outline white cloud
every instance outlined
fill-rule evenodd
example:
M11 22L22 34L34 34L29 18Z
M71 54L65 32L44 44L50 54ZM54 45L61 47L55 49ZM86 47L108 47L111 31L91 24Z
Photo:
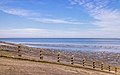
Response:
M75 24L77 25L86 24L78 21L68 20L62 19L56 18L58 19L48 18L30 18L31 20L44 23L57 23L70 24Z
M50 15L46 14L36 13L29 11L31 10L21 9L12 8L4 7L0 7L0 11L4 12L5 13L19 16L23 16L27 18L27 16L31 17L36 15L37 16L41 16L39 17L46 16L46 17L49 16L50 17L52 15L48 14ZM74 19L74 22L71 18L71 21L69 18L69 20L58 18L28 18L28 19L39 22L44 23L57 23L70 24L77 24L75 25L86 24L81 22L79 21L75 21Z
M19 9L13 8L1 7L0 10L1 11L5 13L14 15L21 16L31 16L36 14L28 10L24 9Z
M95 21L94 24L105 30L112 30L110 31L114 30L117 31L115 30L119 30L119 32L120 32L119 28L120 30L120 11L114 10L113 11L109 10L104 10L103 13L102 13L98 15L97 15L93 17L99 21Z
M97 29L94 29L90 32L94 33L93 37L95 34L97 38L97 36L110 37L120 37L119 33L120 33L120 11L116 9L110 8L108 8L108 4L112 1L108 0L70 0L73 2L71 3L72 5L74 1L74 4L77 4L83 6L95 20L94 20L92 24L96 25L97 27Z
M107 0L70 0L71 4L74 4L72 3L77 4L83 6L87 11L88 9L88 13L89 11L92 15L96 15L101 13L103 9L104 10L106 7L107 9L107 4L111 1Z

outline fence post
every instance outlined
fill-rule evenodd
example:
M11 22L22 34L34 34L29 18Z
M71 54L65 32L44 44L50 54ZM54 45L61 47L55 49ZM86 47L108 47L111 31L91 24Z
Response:
M115 73L117 73L117 67L115 67Z
M108 67L110 73L110 64Z
M85 60L87 59L83 58L83 66L85 66Z
M42 52L42 50L40 50L40 59L43 59Z
M74 61L73 63L74 59L74 55L72 55L71 60L71 64L74 64Z
M21 45L18 45L18 56L22 56L20 53L21 49Z
M95 68L95 59L93 59L93 68Z
M57 58L57 62L60 62L60 52L58 52Z
M101 70L103 70L103 61L101 64Z

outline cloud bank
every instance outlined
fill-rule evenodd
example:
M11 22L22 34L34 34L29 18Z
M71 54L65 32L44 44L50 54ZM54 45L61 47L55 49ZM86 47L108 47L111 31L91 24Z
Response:
M46 29L34 28L26 28L24 29L6 29L0 30L0 37L3 38L10 36L8 37L13 38L11 37L20 38L24 38L24 37L28 38L32 37L30 38L36 38L40 37L41 38L46 38L44 37L49 38L66 38L67 36L67 38L71 37L75 38L73 37L80 37L80 34L79 36L77 31L63 31L56 29L57 30L53 29L55 30Z

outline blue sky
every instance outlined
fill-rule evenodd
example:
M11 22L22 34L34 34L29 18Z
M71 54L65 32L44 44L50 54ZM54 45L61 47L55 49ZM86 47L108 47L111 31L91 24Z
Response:
M120 38L120 0L0 0L0 38Z

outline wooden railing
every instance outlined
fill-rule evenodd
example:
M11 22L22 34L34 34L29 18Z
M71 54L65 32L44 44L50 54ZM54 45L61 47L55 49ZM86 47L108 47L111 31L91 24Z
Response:
M1 45L0 46L0 51L11 51L8 53L12 52L16 52L16 54L14 55L7 55L1 54L0 56L5 56L17 58L18 57L23 58L27 58L32 59L39 60L43 61L42 60L46 61L59 63L72 65L74 66L78 66L83 68L87 68L95 70L98 70L103 72L107 72L111 73L118 74L120 73L120 68L119 66L115 66L108 64L106 64L97 60L94 58L95 59L82 58L78 58L73 55L66 55L61 53L57 51L52 51L48 49L38 48L31 47L22 45L21 44L17 44L6 42L0 41Z

